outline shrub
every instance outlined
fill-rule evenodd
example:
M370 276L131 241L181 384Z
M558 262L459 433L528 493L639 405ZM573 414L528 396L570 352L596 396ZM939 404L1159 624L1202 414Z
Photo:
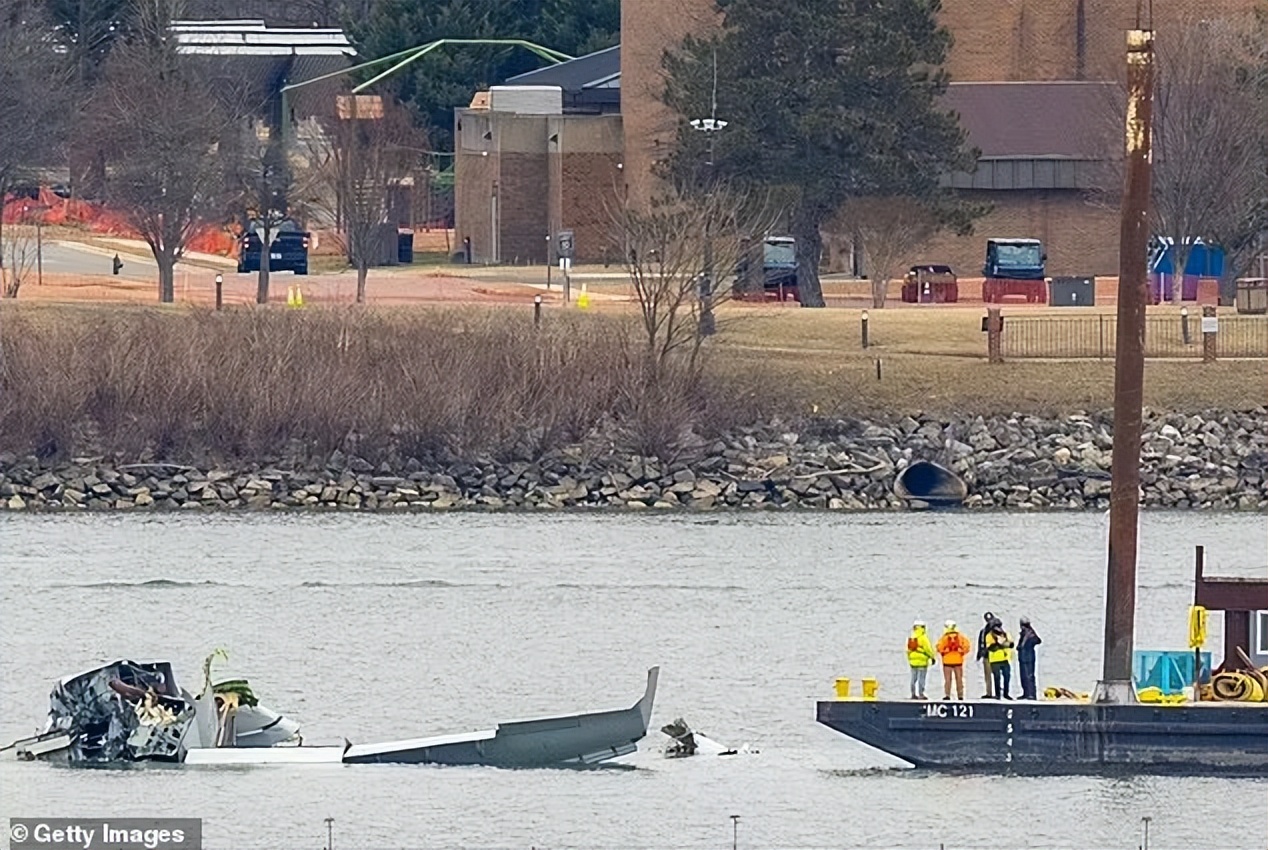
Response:
M262 459L301 447L320 456L350 444L365 457L416 456L442 451L460 454L533 455L579 439L595 429L614 423L613 436L646 453L668 454L686 431L712 432L756 415L756 397L685 367L649 378L632 323L628 319L591 315L552 316L538 329L523 314L502 308L393 311L331 309L168 312L152 309L15 308L0 315L0 450L46 456L105 452L133 457Z

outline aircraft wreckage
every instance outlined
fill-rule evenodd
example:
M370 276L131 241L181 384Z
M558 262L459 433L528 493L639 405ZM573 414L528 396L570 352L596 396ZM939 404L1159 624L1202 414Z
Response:
M198 697L177 685L170 663L121 660L58 681L51 692L49 718L42 732L14 742L3 749L22 760L41 760L92 766L153 762L207 765L343 763L410 763L536 767L596 764L634 752L648 730L658 678L658 667L649 669L645 694L630 708L503 723L491 730L373 744L322 746L304 745L298 723L260 704L245 678L211 683L210 668L215 653L204 662L204 685Z

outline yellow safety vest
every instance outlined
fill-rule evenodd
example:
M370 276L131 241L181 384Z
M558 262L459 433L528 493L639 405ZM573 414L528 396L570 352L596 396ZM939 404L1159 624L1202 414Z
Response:
M1005 662L1009 660L1011 643L1005 634L1002 638L990 632L987 637L988 659L989 663Z

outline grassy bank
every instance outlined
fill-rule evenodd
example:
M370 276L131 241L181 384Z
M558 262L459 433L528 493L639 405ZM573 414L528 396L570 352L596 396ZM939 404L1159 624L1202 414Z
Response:
M912 412L989 414L1107 408L1112 404L1113 363L1093 361L986 363L978 309L871 311L871 348L860 348L858 311L728 307L722 311L722 333L708 345L704 371L698 377L678 370L654 386L644 379L637 327L625 306L586 313L551 310L539 329L524 308L238 309L219 313L191 308L7 305L0 309L0 451L66 455L117 452L133 456L255 458L302 446L320 455L361 435L357 450L367 457L381 457L394 445L404 457L438 451L523 455L579 439L598 427L644 453L661 451L688 428L705 435L774 415L893 415ZM1147 365L1146 405L1169 410L1248 409L1268 403L1268 361L1156 362Z
M986 361L986 336L981 330L981 305L956 308L893 308L869 311L869 348L860 347L860 310L760 309L733 308L734 323L718 344L720 356L715 362L726 377L756 370L783 376L783 401L804 409L872 415L888 412L978 413L984 415L1013 412L1054 413L1112 408L1114 373L1112 360L1017 360L995 365ZM1244 410L1268 404L1268 360L1225 360L1210 364L1193 359L1146 361L1144 404L1157 409L1193 412L1209 409ZM1014 308L1014 314L1038 314L1034 309ZM876 360L881 359L881 379L876 376ZM1099 308L1099 312L1112 316L1112 308Z

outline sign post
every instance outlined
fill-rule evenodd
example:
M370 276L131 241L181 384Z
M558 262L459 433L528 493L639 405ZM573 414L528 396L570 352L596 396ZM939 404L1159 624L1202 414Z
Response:
M1202 307L1201 330L1203 337L1203 362L1215 362L1217 355L1216 341L1218 330L1218 318L1216 308L1208 305Z
M564 297L565 303L570 303L570 274L572 263L575 253L575 235L573 230L561 230L556 235L555 243L556 251L564 278Z
M550 234L546 234L546 287L548 291L551 289L551 275L553 264L551 254L554 242L553 238Z

